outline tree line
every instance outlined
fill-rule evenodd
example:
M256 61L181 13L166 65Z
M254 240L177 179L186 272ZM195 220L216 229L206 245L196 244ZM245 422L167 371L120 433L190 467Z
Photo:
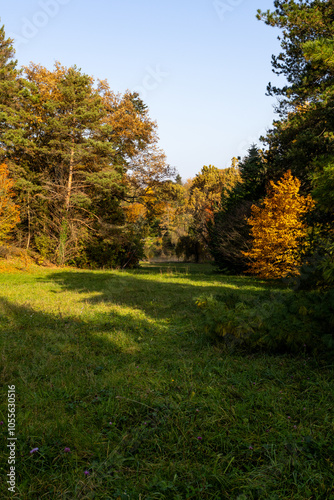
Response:
M334 137L333 107L334 101L334 4L325 0L289 1L274 0L274 11L258 12L257 17L268 25L281 29L281 53L271 58L274 73L285 76L286 83L281 89L268 83L267 94L278 97L276 111L279 117L265 136L261 138L265 145L264 151L252 146L239 165L241 179L232 190L222 209L215 214L211 230L211 248L218 265L240 271L250 270L259 276L273 278L295 275L307 276L306 282L326 286L332 284L334 277L333 199L334 187L333 141Z
M93 80L76 67L66 68L57 63L52 71L36 64L20 69L14 59L13 41L7 38L3 26L0 31L0 107L1 197L8 200L0 204L1 235L10 234L16 243L56 263L88 267L135 266L142 257L174 257L198 260L211 258L221 270L232 272L249 272L265 279L307 274L309 282L331 284L334 274L333 202L334 198L333 114L334 82L334 6L329 0L275 0L273 11L258 11L257 18L268 25L281 29L281 53L272 57L273 72L284 75L286 82L281 89L268 83L267 94L277 97L277 119L262 141L264 149L251 144L245 158L233 158L229 169L206 166L193 178L183 183L177 172L167 164L165 154L157 148L157 124L150 119L147 107L136 93L117 94L111 90L107 81ZM8 223L8 213L12 213L12 222Z

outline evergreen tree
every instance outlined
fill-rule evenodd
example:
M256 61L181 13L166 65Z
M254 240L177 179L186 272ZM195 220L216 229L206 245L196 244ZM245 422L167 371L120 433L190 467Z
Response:
M288 2L274 1L275 11L259 12L258 17L270 25L284 29L281 43L282 51L278 56L273 56L273 70L278 74L283 74L287 80L287 84L280 88L268 85L268 94L279 96L280 104L278 110L282 119L275 122L273 128L264 139L268 146L266 158L271 178L278 179L288 170L301 181L301 193L305 194L312 193L317 203L315 208L308 217L309 224L313 225L312 238L312 254L309 258L314 260L316 269L314 278L309 277L310 282L334 282L332 251L334 244L333 231L334 215L331 192L333 184L334 134L334 59L333 55L334 41L334 3L330 0L292 0Z
M276 10L263 13L259 11L258 18L264 20L266 24L283 29L280 55L272 57L273 72L286 76L287 84L280 88L268 84L268 94L278 96L280 105L278 110L282 120L274 122L274 127L263 140L268 144L267 161L270 171L270 178L278 180L288 169L300 179L302 192L307 193L311 191L313 173L322 171L323 165L318 159L333 155L334 124L332 119L334 106L334 65L333 61L334 15L334 5L332 1L324 0L291 0L287 2L276 0L274 4Z
M99 185L109 189L114 196L114 184L120 184L120 173L112 166L113 150L111 143L100 141L103 127L102 119L105 113L101 98L93 87L93 82L91 78L83 74L75 67L67 69L57 63L54 71L49 71L38 65L32 65L25 70L31 91L23 96L21 106L29 120L22 126L25 136L24 143L13 143L11 150L7 145L7 151L14 157L18 158L25 174L20 176L21 195L29 193L27 186L34 179L32 190L38 191L38 196L30 200L31 208L37 216L34 218L35 226L31 228L37 248L43 250L45 256L57 255L58 263L63 263L77 253L78 246L94 231L92 223L97 216L98 203L92 203Z
M232 159L232 164L238 166L231 169L236 171L236 181L235 185L231 185L227 191L222 190L221 195L221 208L214 213L212 222L209 225L209 247L216 265L221 269L237 272L241 272L245 270L248 264L249 260L242 252L248 250L250 246L250 228L246 221L251 214L250 209L252 203L257 203L265 193L265 189L267 170L267 165L263 158L262 154L254 144L249 149L247 155L240 161L236 162L236 158Z
M255 202L264 196L267 177L266 179L267 167L262 152L258 149L256 145L252 144L248 150L247 154L238 164L239 178L237 183L229 194L228 201L225 205L226 208L230 207L243 201L251 201Z
M278 56L272 55L273 72L279 75L283 74L288 82L281 88L273 86L269 83L267 89L269 95L275 95L280 97L280 112L286 116L288 112L316 99L328 86L332 86L334 75L327 64L312 64L309 57L305 57L305 47L309 47L308 43L314 43L321 39L333 40L334 34L334 3L330 0L274 0L275 11L258 12L257 18L262 20L268 25L280 28L283 32L281 42L282 51Z
M17 128L19 111L18 95L20 91L19 71L17 68L17 61L13 59L15 54L15 51L12 44L13 40L6 37L4 26L0 27L0 147L2 159L6 158L6 148L7 144L12 143L18 134Z

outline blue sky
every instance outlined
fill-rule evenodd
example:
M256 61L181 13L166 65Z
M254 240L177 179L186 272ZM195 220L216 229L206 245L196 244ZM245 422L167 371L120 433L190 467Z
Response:
M273 8L273 0L61 0L13 0L2 3L0 11L1 23L5 25L6 34L15 39L16 56L20 65L28 65L31 60L51 69L56 59L66 66L76 64L84 72L97 78L107 79L113 91L123 92L127 89L139 91L149 110L151 118L157 121L161 147L165 150L169 164L174 165L184 179L195 176L204 165L212 164L219 168L229 167L232 156L244 155L251 143L255 142L270 127L275 116L273 108L276 100L265 96L268 81L284 83L271 72L271 55L279 52L278 31L255 19L257 9L265 10Z

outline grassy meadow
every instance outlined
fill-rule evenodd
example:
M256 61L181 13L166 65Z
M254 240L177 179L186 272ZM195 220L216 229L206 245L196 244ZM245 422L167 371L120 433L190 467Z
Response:
M143 264L140 269L131 271L87 271L57 268L5 273L0 274L1 408L1 473L0 498L37 499L116 499L126 500L191 499L272 499L334 500L334 461L333 366L301 351L298 356L230 352L207 337L202 324L202 313L195 303L202 294L221 294L232 289L265 297L272 291L267 284L249 277L235 277L216 274L211 265L159 264ZM5 478L9 470L7 441L7 385L16 385L16 493L8 492Z

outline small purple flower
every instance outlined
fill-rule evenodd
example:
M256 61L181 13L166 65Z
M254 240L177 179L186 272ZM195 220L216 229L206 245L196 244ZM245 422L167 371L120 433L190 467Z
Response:
M297 425L292 426L295 428L293 429L297 429Z
M198 440L202 440L203 438L200 436L197 437Z
M196 412L199 412L199 409L196 409Z
M253 447L251 446L248 447L250 448L248 449L253 450Z
M305 406L303 409L304 410L306 410Z
M3 425L5 423L2 421L1 420L0 425Z
M40 449L37 447L35 448L33 448L30 452L30 454L32 454L38 451Z
M64 450L65 453L69 453L71 451L69 447L65 447Z
M110 420L109 425L112 425L112 422Z
M89 474L91 473L87 470L84 471L85 476L91 475Z
M289 419L291 419L291 416L286 417Z

